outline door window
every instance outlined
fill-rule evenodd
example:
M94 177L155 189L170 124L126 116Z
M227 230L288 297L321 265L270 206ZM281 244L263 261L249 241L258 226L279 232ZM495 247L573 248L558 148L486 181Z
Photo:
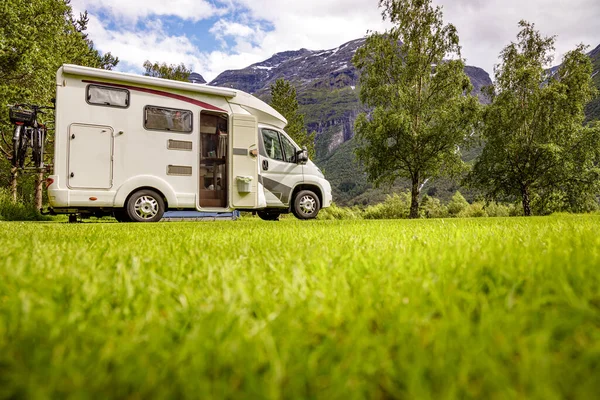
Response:
M287 162L292 163L296 163L296 151L297 151L295 147L290 141L290 140L283 135L280 135L281 140L283 147L285 158Z
M283 153L279 139L279 134L275 131L267 129L263 129L262 132L263 140L265 151L268 157L272 159L277 160L284 161Z

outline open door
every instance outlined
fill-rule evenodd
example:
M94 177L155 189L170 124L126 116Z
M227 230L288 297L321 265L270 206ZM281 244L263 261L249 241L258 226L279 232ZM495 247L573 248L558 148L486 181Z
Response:
M256 117L248 114L233 114L233 126L231 138L232 142L232 172L231 176L232 200L232 208L249 209L258 208L258 190L259 186L258 181L258 126Z

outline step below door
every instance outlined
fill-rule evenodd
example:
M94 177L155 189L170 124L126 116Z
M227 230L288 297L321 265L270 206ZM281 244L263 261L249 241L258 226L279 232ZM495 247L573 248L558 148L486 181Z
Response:
M69 151L68 186L75 189L79 188L84 189L107 189L112 187L112 182L113 134L113 128L106 126L76 124L72 124L69 129Z

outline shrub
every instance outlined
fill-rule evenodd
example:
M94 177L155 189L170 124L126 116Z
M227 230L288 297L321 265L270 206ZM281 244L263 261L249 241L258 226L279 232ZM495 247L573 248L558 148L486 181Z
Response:
M38 210L33 205L24 203L21 201L13 202L10 192L5 188L0 188L0 220L9 221L31 221L48 220L49 218L40 214Z
M322 220L349 220L362 219L361 211L357 208L340 207L334 204L333 203L330 207L322 209L318 214L317 219Z
M449 216L448 209L445 205L443 205L439 199L425 195L421 202L420 209L420 213L421 217L428 218L445 218Z
M484 207L484 203L480 202L474 202L462 210L458 215L458 217L463 218L468 218L487 217L488 215Z
M447 206L450 216L457 217L464 210L470 205L458 190L453 196Z
M364 213L364 219L399 219L408 218L410 207L410 192L404 192L400 194L394 193L392 196L388 196L384 202L367 208Z
M508 206L494 202L490 202L485 206L485 210L488 216L491 217L508 217L510 214L510 210L509 206Z

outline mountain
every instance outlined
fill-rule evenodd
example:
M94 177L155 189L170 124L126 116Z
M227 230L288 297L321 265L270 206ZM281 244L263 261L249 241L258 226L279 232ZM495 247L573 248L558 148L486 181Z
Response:
M366 39L362 38L345 43L334 49L316 51L305 49L278 53L266 60L239 70L228 70L216 77L209 85L234 88L248 92L268 102L270 98L270 87L277 79L282 78L292 82L297 90L300 111L304 113L308 131L316 131L316 160L332 183L335 201L341 204L350 204L374 201L385 197L383 190L373 190L366 180L363 170L355 163L353 150L356 144L353 140L355 119L364 109L360 101L356 87L358 83L358 73L352 63L352 58L358 48L364 44ZM473 93L480 97L480 101L487 102L481 92L481 88L492 83L490 77L483 69L473 66L466 66L465 71L474 86ZM449 184L448 189L449 197L455 185Z
M195 72L192 72L188 78L188 80L189 82L199 84L203 84L207 83L205 79L199 74Z
M594 82L600 93L600 49L600 45L593 50L588 54L591 59L593 66L593 70L592 77ZM600 95L599 96L590 102L586 107L586 116L588 121L595 120L600 120Z

